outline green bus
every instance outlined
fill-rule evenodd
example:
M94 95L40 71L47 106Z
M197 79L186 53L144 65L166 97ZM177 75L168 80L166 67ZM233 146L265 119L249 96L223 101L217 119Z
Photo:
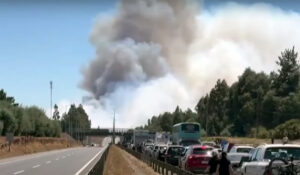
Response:
M175 145L180 145L187 146L191 145L200 144L200 135L201 127L199 123L193 122L186 122L182 123L179 123L174 125L172 131L172 143Z

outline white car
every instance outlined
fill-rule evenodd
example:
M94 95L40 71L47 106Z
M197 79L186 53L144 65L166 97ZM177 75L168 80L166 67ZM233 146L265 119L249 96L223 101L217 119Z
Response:
M286 145L280 144L264 144L266 145L261 145L254 149L253 154L252 153L250 160L250 162L244 162L241 167L240 172L242 175L263 175L268 166L270 161L275 158L283 158L289 160L291 156L292 157L296 160L300 160L300 145L284 144Z
M245 146L239 145L241 146L234 146L232 147L227 155L227 157L230 161L233 167L238 167L238 166L240 162L242 157L250 157L250 151L254 149L254 147L250 146Z

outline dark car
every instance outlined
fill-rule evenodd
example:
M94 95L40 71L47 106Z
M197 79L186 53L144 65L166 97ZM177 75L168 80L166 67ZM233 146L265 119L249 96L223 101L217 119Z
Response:
M183 146L177 145L171 145L173 146L168 146L168 148L167 149L164 158L165 156L165 162L166 162L175 166L178 166L179 162L179 160L181 156L185 149Z

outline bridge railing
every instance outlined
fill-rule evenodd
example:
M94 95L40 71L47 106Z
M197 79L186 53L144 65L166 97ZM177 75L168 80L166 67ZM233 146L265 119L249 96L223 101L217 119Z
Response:
M93 166L89 171L88 173L85 174L91 175L103 175L104 168L107 156L108 156L109 148L110 150L110 145L106 147L100 158ZM84 174L86 173L82 173Z
M119 145L120 148L126 151L138 159L144 162L150 166L154 171L162 175L196 175L192 173L181 169L175 166L173 166L167 163L157 160L146 155L127 148Z

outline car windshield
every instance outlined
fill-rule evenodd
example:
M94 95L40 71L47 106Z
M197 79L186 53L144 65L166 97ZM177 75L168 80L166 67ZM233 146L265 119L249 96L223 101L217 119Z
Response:
M205 148L207 149L199 148L194 148L193 150L193 154L205 155L209 153L208 152L212 150L211 148Z
M237 151L235 152L242 153L248 153L254 148L237 148Z
M299 148L291 147L278 147L274 148L267 148L264 157L264 159L268 159L270 160L276 158L290 159L292 157L296 160L300 160L300 146Z
M168 154L173 155L181 155L184 150L184 148L182 147L170 147L168 150Z

